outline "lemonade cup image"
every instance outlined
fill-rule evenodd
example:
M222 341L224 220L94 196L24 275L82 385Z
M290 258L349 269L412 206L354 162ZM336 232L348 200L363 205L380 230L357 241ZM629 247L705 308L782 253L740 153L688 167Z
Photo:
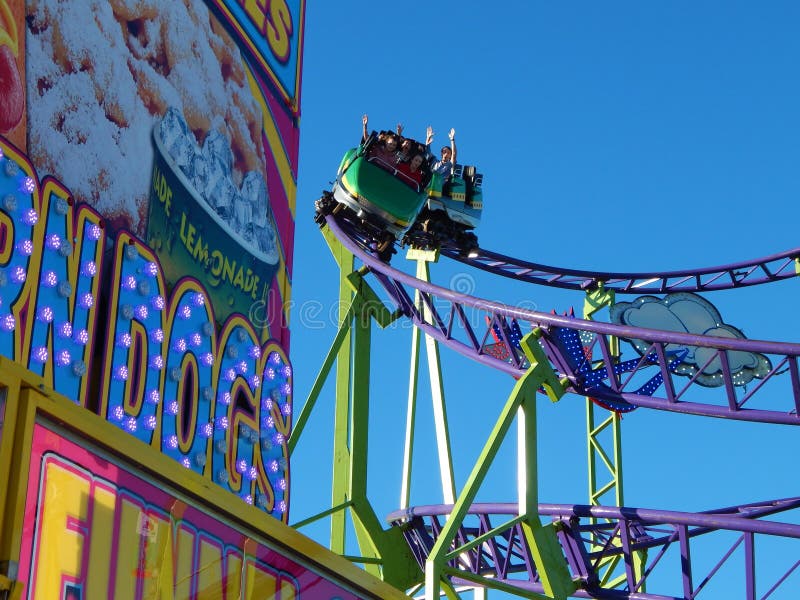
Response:
M264 214L257 214L252 205L236 195L240 193L230 179L216 182L212 194L208 194L207 178L187 167L192 160L206 160L197 156L201 152L192 138L182 140L166 139L158 124L153 130L154 155L146 236L147 242L159 259L167 284L171 289L180 278L189 276L198 280L208 293L217 321L221 323L235 312L249 318L256 307L263 307L279 263L275 228L261 197ZM260 329L266 323L253 323ZM267 194L263 183L261 195ZM236 231L236 225L242 226L244 230Z

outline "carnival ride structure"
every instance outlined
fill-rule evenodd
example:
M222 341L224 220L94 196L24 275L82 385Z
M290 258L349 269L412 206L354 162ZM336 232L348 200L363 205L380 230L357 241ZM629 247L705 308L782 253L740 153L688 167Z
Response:
M324 518L330 518L330 549L347 556L345 533L349 517L361 555L348 558L412 595L424 592L425 598L458 597L459 589L493 589L524 597L660 600L697 598L724 567L736 559L744 599L766 598L787 593L800 561L800 541L794 544L772 580L764 581L756 549L766 538L797 542L800 530L792 511L800 507L800 497L772 499L695 513L628 507L622 503L620 414L637 408L778 425L800 425L800 344L732 338L644 328L592 320L600 309L614 305L617 295L696 293L756 286L798 276L800 249L719 267L661 273L602 273L553 268L481 249L472 259L446 244L440 254L491 274L533 284L560 287L584 293L584 318L526 310L447 289L430 283L430 264L438 259L438 252L409 251L418 264L415 277L380 261L373 239L344 214L321 216L322 231L340 270L338 330L289 440L290 452L296 447L330 372L336 362L333 488L330 508L295 524L299 528ZM391 527L384 528L367 495L371 325L385 327L399 318L413 322L411 371L399 509L387 517ZM439 358L441 345L516 379L465 482L455 485ZM543 394L554 401L566 397L586 397L590 497L587 504L545 504L538 498L536 405ZM420 337L426 340L444 504L409 506ZM514 503L475 503L489 467L517 421L517 497ZM751 355L764 356L768 369L743 385L738 358ZM709 566L705 555L702 571L696 558L711 547L719 554ZM680 368L689 351L703 360L688 371ZM620 340L635 342L639 353L628 359ZM599 436L612 430L610 448Z
M474 166L452 165L452 172L445 176L433 169L434 158L424 145L410 138L404 138L415 158L401 160L396 153L387 151L382 145L381 138L392 132L373 132L357 147L347 151L340 163L332 190L323 194L316 204L317 220L321 225L326 214L343 212L352 223L357 223L362 239L375 243L380 258L387 262L392 258L394 241L421 248L440 248L443 244L456 247L463 256L477 255L478 242L474 230L480 221L483 205L482 183L483 177ZM419 160L419 169L411 172L409 165L415 159Z

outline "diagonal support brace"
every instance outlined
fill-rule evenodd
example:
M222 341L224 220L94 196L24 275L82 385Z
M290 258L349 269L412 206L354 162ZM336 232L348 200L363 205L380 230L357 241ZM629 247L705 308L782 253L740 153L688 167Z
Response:
M536 466L535 400L539 388L543 388L550 399L556 401L565 393L565 384L558 379L537 340L541 333L540 329L524 337L520 343L532 366L515 384L470 475L426 561L426 600L439 598L442 578L447 570L447 556L470 507L516 416L520 415L520 469L519 502L526 538L533 552L538 572L547 596L553 598L565 598L577 588L571 578L553 526L543 527L539 519Z

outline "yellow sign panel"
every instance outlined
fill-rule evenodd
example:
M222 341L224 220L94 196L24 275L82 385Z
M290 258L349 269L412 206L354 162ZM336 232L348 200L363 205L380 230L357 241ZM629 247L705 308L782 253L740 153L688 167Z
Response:
M9 385L17 412L3 435L14 437L14 446L0 445L0 468L7 471L9 453L21 459L18 468L0 474L9 481L7 521L1 524L0 561L15 565L12 592L16 597L67 600L110 598L131 600L192 598L203 599L345 600L406 597L253 507L226 501L230 496L130 437L120 438L114 427L59 397L48 398L30 390L18 395Z

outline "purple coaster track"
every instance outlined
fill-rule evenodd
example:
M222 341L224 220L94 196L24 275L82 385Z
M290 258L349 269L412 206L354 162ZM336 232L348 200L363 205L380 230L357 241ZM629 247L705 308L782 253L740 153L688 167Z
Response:
M539 340L555 372L563 379L568 393L592 397L622 409L640 407L705 416L770 423L800 425L800 370L798 366L800 344L756 340L723 338L636 328L526 310L462 294L419 280L380 261L367 251L344 230L348 224L328 215L327 224L342 244L360 260L381 284L399 310L419 328L443 344L481 363L516 377L522 376L527 367L526 359L512 335L512 324L528 324L540 335ZM675 372L676 349L703 349L704 361L698 368L716 374L719 386L709 387L697 384L697 375L689 377ZM745 386L740 385L739 375L731 366L735 358L749 353L765 355L772 366L767 374ZM642 357L621 363L610 351L615 338L645 340L650 349ZM414 300L417 291L430 316ZM500 344L491 344L499 331Z
M714 417L800 426L800 371L798 367L800 344L714 337L636 328L520 309L445 289L401 272L375 258L350 224L328 215L327 224L338 240L366 266L359 273L373 275L399 310L414 325L443 344L480 363L519 378L529 366L518 342L520 324L529 324L567 393L593 397L618 406L635 406ZM794 546L782 556L800 556L800 524L768 520L763 517L800 509L800 497L693 513L622 507L539 504L539 516L548 516L556 523L557 539L572 577L579 585L573 597L642 600L694 600L726 562L737 559L736 550L743 547L745 597L750 600L770 598L800 565L800 559L774 568L768 591L756 596L755 540L769 537ZM517 504L473 504L452 545L461 549L448 564L465 575L462 581L454 574L454 582L468 584L477 576L490 578L527 592L542 593L544 589L522 532ZM648 274L603 277L606 284L629 293L696 291L751 285L793 276L796 250L757 261L690 273L658 275ZM421 568L452 509L451 505L417 507L393 513L387 520L401 529ZM698 576L691 558L692 549L707 538L722 536L726 545L719 559ZM771 369L745 385L733 366L739 353L757 353L768 358ZM697 370L715 373L718 386L699 385L696 374L679 374L676 366L689 349L702 349L706 358ZM563 271L547 283L582 290L598 280L597 275ZM611 352L613 338L646 341L646 349L637 359L625 360ZM541 279L541 274L511 272L524 263L510 260L486 269L488 253L484 253L484 269L525 280ZM622 560L623 577L610 582L602 579L605 566L612 560ZM666 584L662 573L672 567L667 591L655 591ZM740 270L763 273L756 278L739 274ZM635 561L644 558L644 565L637 571ZM705 558L708 548L695 550ZM677 552L678 561L669 559Z
M796 277L796 262L800 257L800 248L753 260L708 268L660 273L649 272L639 273L595 272L560 268L524 261L483 249L477 257L469 259L460 256L458 252L449 248L442 253L450 258L492 273L531 283L576 290L592 289L602 282L606 289L612 289L619 293L632 294L711 291L750 286Z
M548 517L556 524L557 537L572 577L580 586L572 595L581 598L648 600L682 600L695 598L714 575L742 544L744 551L743 572L747 600L755 599L755 544L766 536L778 536L792 544L796 554L800 547L800 525L762 519L768 516L800 508L800 497L732 507L701 513L690 513L622 507L552 504L539 504L539 516ZM471 507L467 518L458 531L454 543L462 547L482 536L487 536L449 562L449 566L468 573L491 578L523 590L540 593L544 592L531 552L521 531L516 504L480 503ZM392 513L387 520L401 529L421 568L453 506L434 505L416 507ZM720 554L704 573L693 572L691 561L692 548L704 543L703 552L707 552L706 538L721 539ZM625 581L610 589L602 586L598 565L616 557L623 560ZM800 564L797 560L791 564L777 565L775 580L768 583L771 587L761 598L768 598ZM668 551L675 549L682 559L672 569L674 577L667 582L653 576L657 565L662 576ZM637 575L634 553L646 556L645 563ZM658 593L653 590L671 587L671 591ZM466 579L456 583L470 584Z

